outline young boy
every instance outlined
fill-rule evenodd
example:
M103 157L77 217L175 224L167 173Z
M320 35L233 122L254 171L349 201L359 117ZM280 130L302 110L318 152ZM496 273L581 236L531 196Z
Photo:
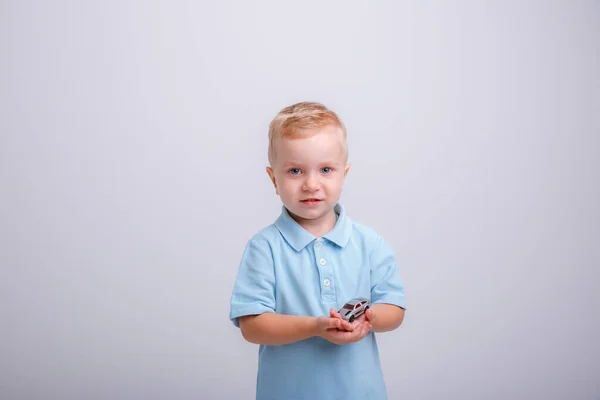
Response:
M282 109L269 126L269 166L267 172L283 204L280 218L249 240L242 258L232 295L230 318L249 342L260 344L256 399L263 400L309 399L313 400L348 399L375 400L387 398L374 332L390 331L400 326L404 317L404 291L394 254L387 242L370 228L350 220L339 200L348 170L345 127L336 114L318 103L299 103ZM367 312L351 323L343 320L337 310L354 297L365 297L373 303Z

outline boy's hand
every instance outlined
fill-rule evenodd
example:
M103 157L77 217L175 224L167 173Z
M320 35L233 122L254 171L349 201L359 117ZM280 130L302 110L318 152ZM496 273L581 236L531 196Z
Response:
M338 345L356 342L364 338L370 331L371 327L370 323L366 322L354 326L346 321L344 321L340 318L324 317L317 317L317 323L319 330L319 336L320 336L333 343Z
M342 319L340 315L334 308L330 309L330 314L331 318L337 318L343 321L340 328L345 330L350 331L354 330L358 325L365 323L370 323L375 317L374 311L370 307L367 311L357 318L351 323Z
M375 316L375 314L372 308L370 308L364 313L366 321L371 322L374 320Z
M322 333L330 329L338 329L348 331L354 330L354 328L349 322L345 321L340 318L332 317L327 317L323 316L321 317L317 317L317 323L319 334L322 337Z
M340 323L339 329L342 330L349 331L353 331L355 328L357 324L353 324L343 319L339 313L337 312L335 308L331 308L330 311L330 317L333 318L337 319L341 322Z

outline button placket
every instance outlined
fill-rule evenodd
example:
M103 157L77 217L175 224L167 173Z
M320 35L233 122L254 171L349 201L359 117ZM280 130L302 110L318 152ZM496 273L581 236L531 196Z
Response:
M327 256L325 244L319 239L314 243L315 255L315 259L319 273L321 294L324 301L331 301L335 298L335 294L333 278L333 271L330 265L331 259Z

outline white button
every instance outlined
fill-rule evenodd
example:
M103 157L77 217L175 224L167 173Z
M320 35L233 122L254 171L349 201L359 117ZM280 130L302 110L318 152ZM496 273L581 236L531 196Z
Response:
M327 279L326 278L323 282L323 285L327 287L331 286L330 285L330 281Z
M326 265L327 261L326 263L326 260L323 258L320 259L320 263L322 266Z

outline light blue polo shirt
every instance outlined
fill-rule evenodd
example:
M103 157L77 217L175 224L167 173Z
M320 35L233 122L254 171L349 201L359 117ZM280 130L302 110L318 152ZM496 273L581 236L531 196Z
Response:
M349 300L355 297L367 297L374 303L389 303L405 308L404 290L395 256L387 242L373 230L350 220L341 204L336 204L335 210L339 217L334 228L321 238L316 238L291 218L284 206L276 222L259 232L248 242L242 258L232 295L230 317L233 323L239 327L239 317L270 312L302 316L329 316L329 308L339 309ZM372 331L359 342L342 345L336 345L320 337L315 337L291 344L278 346L260 345L256 394L258 400L290 400L294 399L327 400L340 399L375 400L387 398L375 335Z

